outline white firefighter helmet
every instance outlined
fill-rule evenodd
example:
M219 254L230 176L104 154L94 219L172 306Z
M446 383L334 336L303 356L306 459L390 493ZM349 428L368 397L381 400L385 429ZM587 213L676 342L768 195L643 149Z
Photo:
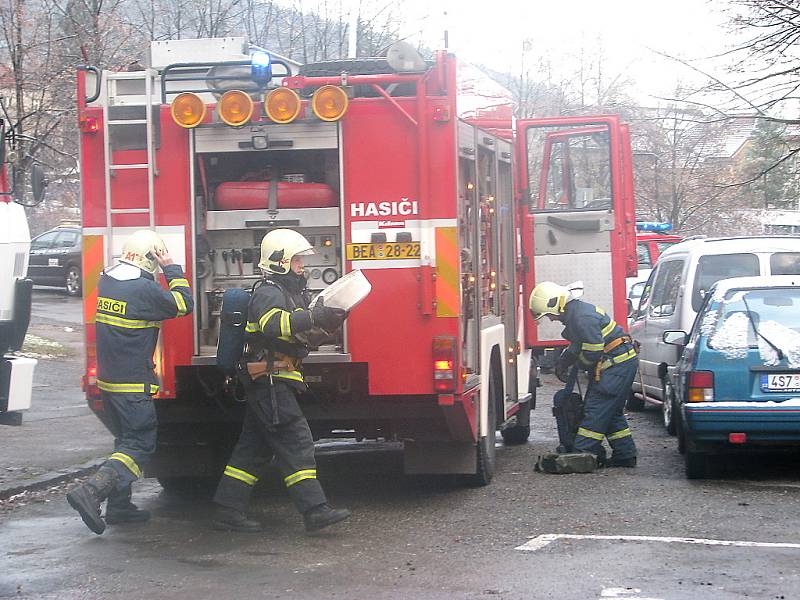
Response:
M310 255L314 253L313 247L303 235L291 229L276 229L266 234L261 243L261 253L258 267L264 271L274 274L285 274L290 271L291 261L294 256Z
M120 262L130 264L140 268L152 274L156 273L158 269L158 263L155 256L155 251L166 252L166 245L160 236L152 230L147 229L143 229L135 232L124 242L120 258Z
M536 285L531 294L529 300L529 308L536 320L541 319L544 315L549 314L556 316L563 314L565 305L570 299L570 291L565 287L549 281L545 281Z

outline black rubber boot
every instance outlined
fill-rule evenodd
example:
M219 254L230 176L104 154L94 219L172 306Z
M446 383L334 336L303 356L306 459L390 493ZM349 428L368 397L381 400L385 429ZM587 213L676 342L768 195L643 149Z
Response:
M319 530L344 520L351 516L351 512L346 509L335 509L326 503L317 506L304 513L303 517L306 531L311 532Z
M625 458L617 458L612 456L610 460L608 461L607 466L612 467L616 467L633 468L637 466L637 458L636 456Z
M252 533L262 532L263 528L262 524L254 520L248 519L245 513L233 508L218 506L212 521L212 524L215 529L226 531L234 531Z
M609 465L609 460L607 457L606 449L601 446L600 451L596 456L597 462L597 468L603 468Z
M116 470L111 467L104 465L85 483L72 489L67 495L67 500L71 507L77 511L88 528L98 535L104 532L106 525L101 516L100 507L102 503L116 487L119 476Z
M113 493L109 496L106 511L105 520L107 524L138 523L145 522L150 519L150 511L140 509L130 501L132 493L130 486L126 490Z

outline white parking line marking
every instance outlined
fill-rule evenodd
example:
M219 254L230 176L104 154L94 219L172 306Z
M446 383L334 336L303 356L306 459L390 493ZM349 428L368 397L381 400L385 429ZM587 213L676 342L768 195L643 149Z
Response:
M664 600L660 598L646 597L637 596L642 591L637 588L604 588L601 592L600 598L624 598L628 600Z
M589 540L624 541L647 542L674 543L716 546L750 547L771 548L800 549L800 543L778 543L745 541L719 540L699 538L622 535L590 535L568 534L542 534L515 548L516 550L534 552L559 539Z

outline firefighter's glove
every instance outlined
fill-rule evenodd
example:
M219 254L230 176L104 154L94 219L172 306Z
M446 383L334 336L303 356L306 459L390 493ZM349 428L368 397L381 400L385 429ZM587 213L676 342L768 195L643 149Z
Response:
M556 361L555 370L556 377L562 382L566 383L568 379L570 369L575 362L576 358L574 354L565 350L564 350Z
M339 308L327 307L324 304L324 299L319 297L311 313L311 317L313 325L327 332L332 332L341 327L349 312Z

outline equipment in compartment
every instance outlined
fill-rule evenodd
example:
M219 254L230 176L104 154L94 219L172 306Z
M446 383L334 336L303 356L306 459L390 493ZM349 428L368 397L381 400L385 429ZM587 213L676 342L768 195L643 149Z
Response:
M333 189L326 184L314 183L304 183L281 181L277 182L263 181L244 181L242 182L224 182L217 186L215 196L215 209L222 210L266 209L270 207L270 199L271 189L277 190L277 208L319 208L334 207L338 205L337 197Z

